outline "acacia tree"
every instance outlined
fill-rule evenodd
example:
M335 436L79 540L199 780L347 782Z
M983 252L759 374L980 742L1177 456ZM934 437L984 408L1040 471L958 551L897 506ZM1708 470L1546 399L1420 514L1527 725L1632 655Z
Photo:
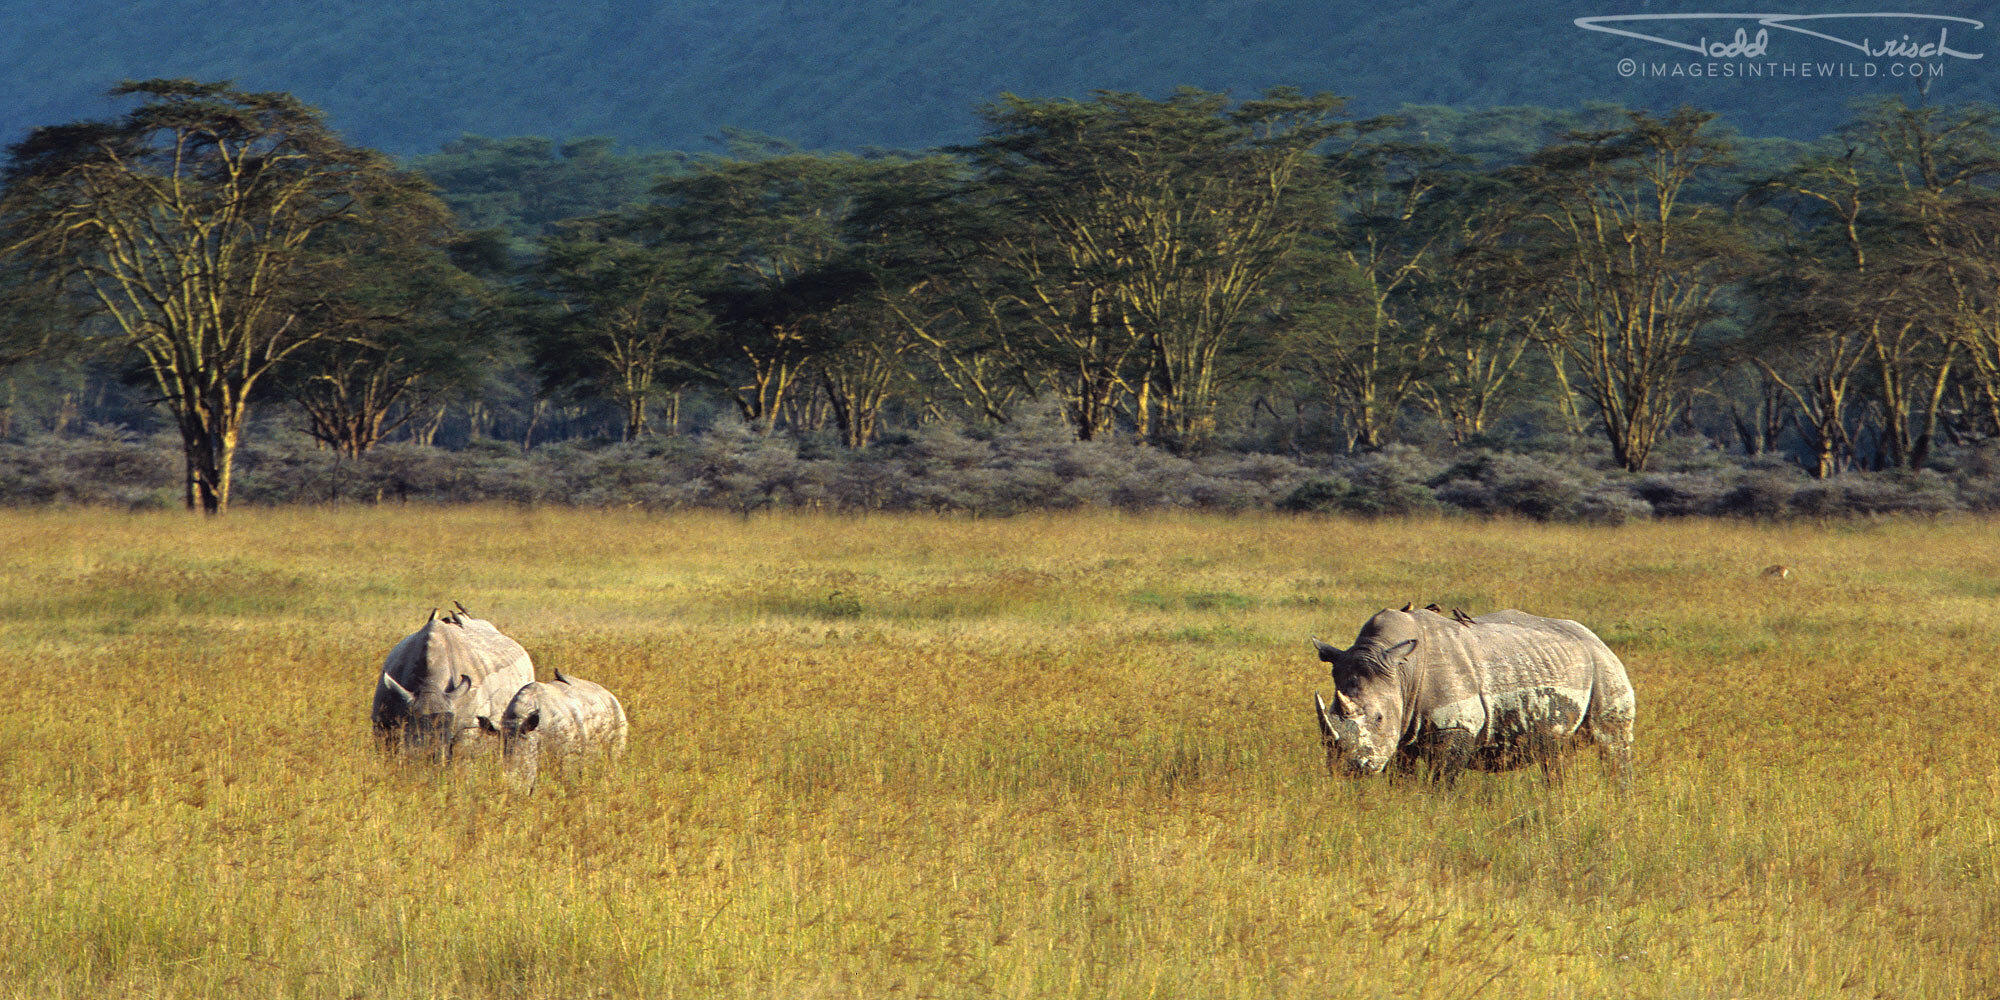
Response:
M1103 91L1091 101L1003 99L985 110L990 134L968 151L993 199L1015 223L994 232L988 259L1008 280L996 287L1044 378L1059 390L1079 437L1088 439L1108 428L1117 405L1129 394L1141 433L1176 449L1199 449L1212 437L1219 380L1218 360L1250 325L1276 270L1313 219L1307 201L1317 189L1318 147L1349 125L1337 117L1343 99L1281 89L1231 108L1225 95L1185 88L1160 101Z
M856 177L867 170L867 162L856 156L791 154L713 162L685 176L666 179L655 190L662 204L639 215L626 231L646 243L682 247L712 275L705 292L722 334L710 368L736 403L744 419L766 436L773 432L788 401L811 374L809 366L824 344L817 311L831 305L818 272L845 253L842 225L852 207Z
M599 396L612 402L623 416L623 440L631 441L650 432L649 405L663 390L677 391L703 373L699 364L710 323L696 290L700 283L697 269L678 249L642 246L625 240L570 237L545 241L533 285L548 301L544 312L531 323L535 364L546 386Z
M2000 420L1991 373L2000 371L1993 345L1996 247L1992 234L2000 214L1991 183L2000 172L1994 117L1987 109L1910 108L1892 99L1868 108L1841 132L1843 143L1810 154L1792 169L1755 186L1753 194L1789 211L1800 232L1757 282L1760 334L1745 355L1792 399L1810 455L1808 469L1826 477L1861 456L1865 413L1873 412L1877 462L1909 468L1925 462L1957 363L1965 360L1975 386L1985 386L1987 420Z
M1935 438L1939 416L1956 360L1966 358L1994 421L2000 421L2000 241L1993 236L2000 219L2000 113L1979 105L1956 108L1910 107L1891 99L1865 111L1848 133L1879 158L1888 195L1887 221L1899 250L1891 268L1898 280L1894 301L1906 321L1898 338L1879 338L1873 346L1889 461L1904 468L1922 465Z
M864 443L875 419L896 392L914 413L942 418L948 409L975 420L1006 421L1014 398L1031 390L1025 361L1016 354L994 291L998 285L984 255L993 222L991 207L968 182L965 165L954 157L935 156L917 160L881 162L861 178L847 223L848 264L840 271L855 284L836 313L828 349L818 362L826 392L845 435Z
M1017 335L1021 310L1014 306L1025 284L1011 276L990 251L1010 223L992 189L970 177L967 164L955 157L935 156L875 172L861 190L849 222L850 242L859 267L868 275L865 297L898 327L897 350L911 384L918 387L917 407L927 415L943 419L949 410L978 421L1007 422L1014 402L1043 388L1039 361L1024 353L1035 338Z
M1636 111L1625 128L1581 131L1536 153L1519 178L1536 199L1522 223L1524 278L1532 283L1529 292L1554 306L1545 335L1573 371L1581 392L1593 404L1616 461L1628 471L1644 471L1654 447L1674 420L1702 331L1716 315L1715 297L1745 270L1749 255L1718 210L1682 197L1696 177L1727 162L1728 144L1704 131L1714 115L1684 108L1662 119Z
M315 249L326 260L322 275L329 292L302 313L298 322L323 330L325 334L290 356L271 376L276 392L296 404L307 417L307 431L324 446L357 458L389 434L470 389L494 359L498 336L482 281L460 264L497 253L496 234L484 233L458 240L440 203L427 196L394 212L373 212L377 224L335 228Z
M1857 381L1872 351L1899 321L1881 303L1871 237L1876 193L1851 150L1843 157L1824 152L1809 155L1786 174L1758 183L1751 193L1786 207L1807 227L1796 243L1783 247L1771 266L1751 284L1757 303L1756 331L1742 353L1767 381L1790 397L1809 453L1808 471L1816 478L1830 477L1852 458L1854 444L1851 423Z
M111 94L138 97L143 103L115 121L83 121L38 129L11 148L0 205L0 256L89 305L91 330L134 351L146 378L175 419L184 445L187 505L215 515L227 509L233 458L259 381L298 350L330 334L329 328L300 320L323 291L330 261L315 245L336 227L370 224L372 211L419 202L426 186L376 152L347 144L326 126L320 113L286 94L238 92L225 83L153 80L121 84Z
M1419 402L1442 423L1455 446L1487 431L1507 393L1528 346L1536 342L1547 323L1547 305L1525 300L1498 270L1505 256L1487 256L1462 246L1457 257L1458 267L1429 276L1419 294L1438 332L1433 343L1433 354L1414 390Z
M1288 296L1273 313L1276 322L1275 355L1279 366L1304 376L1322 395L1349 448L1373 449L1383 444L1406 404L1415 398L1439 412L1468 417L1474 408L1482 415L1519 352L1502 360L1484 344L1488 338L1470 328L1471 289L1454 263L1483 210L1478 199L1467 196L1463 179L1450 176L1445 151L1425 144L1357 143L1332 155L1329 169L1341 181L1315 234L1289 262ZM1448 382L1456 374L1493 390L1466 394ZM1451 356L1443 356L1445 336L1460 331ZM1442 376L1432 390L1425 386L1430 375ZM1363 125L1365 131L1387 123L1375 120Z

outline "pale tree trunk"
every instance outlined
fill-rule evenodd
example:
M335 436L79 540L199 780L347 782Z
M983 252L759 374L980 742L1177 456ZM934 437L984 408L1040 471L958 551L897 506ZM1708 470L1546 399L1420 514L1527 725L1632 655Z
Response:
M625 419L624 417L623 440L628 443L635 441L648 432L647 402L645 395L635 394L627 397L624 401Z
M424 419L410 421L410 438L413 443L427 447L434 446L435 438L440 431L448 411L448 404L441 403L429 411Z
M189 413L183 419L181 428L188 476L187 502L190 510L198 509L209 516L225 513L229 505L234 456L248 408L240 402L224 402Z
M531 408L530 420L524 433L523 446L523 452L532 450L534 442L534 435L549 408L547 400L537 399L533 404Z

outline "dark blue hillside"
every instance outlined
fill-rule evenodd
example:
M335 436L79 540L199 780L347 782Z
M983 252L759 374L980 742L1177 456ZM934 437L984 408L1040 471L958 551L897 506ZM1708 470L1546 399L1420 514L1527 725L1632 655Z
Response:
M1279 83L1352 95L1362 111L1387 111L1403 104L1576 106L1594 100L1663 107L1686 101L1721 111L1746 133L1807 137L1837 125L1853 97L1916 89L1898 79L1653 79L1620 77L1620 58L1691 60L1691 53L1577 29L1576 16L1713 8L1654 0L1553 0L1500 4L1484 0L1345 3L1275 0L1073 3L1066 0L825 2L821 0L585 0L573 3L333 0L277 5L264 0L5 0L0 3L0 133L12 140L31 126L105 112L98 95L120 77L232 78L247 87L289 90L326 109L351 138L405 153L425 152L460 134L609 135L638 148L700 148L723 125L788 137L807 147L930 146L975 135L975 106L1005 90L1039 97L1119 88L1158 94L1182 84L1248 93ZM1932 100L1990 99L2000 92L2000 25L1952 34L1954 48L1992 52L1984 61L1949 60ZM1845 62L1844 49L1788 34L1773 41L1773 58ZM1923 5L1925 11L1989 19L1991 2ZM1882 9L1867 0L1814 3L1814 11Z

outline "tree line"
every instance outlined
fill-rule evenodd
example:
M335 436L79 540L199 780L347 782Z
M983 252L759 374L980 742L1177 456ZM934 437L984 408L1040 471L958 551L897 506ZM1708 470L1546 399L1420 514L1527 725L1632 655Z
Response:
M1851 468L1920 468L1939 443L2000 435L2000 121L1992 108L1869 104L1835 135L1776 159L1693 108L1662 115L1604 109L1572 117L1520 156L1473 155L1393 117L1353 118L1339 97L1280 89L1246 101L1188 88L1158 99L1103 91L1086 100L996 99L976 143L923 153L822 153L735 133L727 156L613 156L604 143L470 140L410 167L345 142L296 98L183 80L151 80L113 91L136 104L119 118L42 127L10 149L0 197L0 366L46 366L92 358L170 416L183 444L187 505L214 513L228 506L232 459L256 409L292 413L322 446L355 457L394 434L431 442L451 412L475 427L499 397L495 373L518 372L521 441L598 431L627 440L683 430L684 410L731 409L755 434L812 433L852 450L923 423L1006 423L1031 399L1055 406L1080 441L1118 436L1183 456L1230 448L1357 453L1415 436L1463 445L1495 441L1528 412L1605 441L1616 466L1638 473L1676 430L1791 458L1821 479Z

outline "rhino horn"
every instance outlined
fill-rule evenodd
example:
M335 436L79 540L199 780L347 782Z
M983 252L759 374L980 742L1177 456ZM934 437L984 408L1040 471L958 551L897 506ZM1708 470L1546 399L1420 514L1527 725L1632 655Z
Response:
M1339 648L1323 642L1317 636L1313 636L1311 640L1322 662L1333 662L1336 656L1342 652Z
M1359 706L1351 699L1343 693L1336 689L1334 703L1335 711L1344 718L1355 718L1362 714Z
M404 702L414 701L414 695L385 671L381 676L382 682L388 689Z
M1328 708L1316 690L1314 695L1316 718L1323 740L1333 740L1333 728L1328 713Z

